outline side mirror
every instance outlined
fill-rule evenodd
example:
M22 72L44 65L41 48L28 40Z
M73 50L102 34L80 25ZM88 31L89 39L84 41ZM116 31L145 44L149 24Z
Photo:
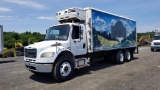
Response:
M47 28L46 33L47 34L49 30Z

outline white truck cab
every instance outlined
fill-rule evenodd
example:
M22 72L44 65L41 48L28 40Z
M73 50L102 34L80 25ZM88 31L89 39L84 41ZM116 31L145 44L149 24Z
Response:
M87 53L86 40L84 26L85 25L73 23L64 23L66 24L61 24L56 26L50 27L47 31L47 33L44 41L33 44L25 47L25 58L24 56L26 66L30 69L32 69L36 71L37 72L44 72L48 73L52 71L53 64L55 61L58 55L63 52L71 52L69 53L74 55L73 56L86 54Z
M81 9L75 8L70 8L72 9L68 9L56 13L57 17L57 18L61 24L60 24L53 26L46 30L46 34L45 39L44 41L29 45L25 47L25 54L24 59L26 67L32 72L35 73L39 72L40 73L52 73L55 79L56 79L61 81L69 79L72 75L73 73L73 69L81 67L89 66L88 62L89 62L88 58L83 58L75 59L75 56L84 55L88 54L87 53L86 30L84 25L84 21L85 15L84 17L85 12Z
M160 31L156 30L155 32L155 36L153 36L153 39L150 46L151 46L151 51L155 51L159 49L160 49Z

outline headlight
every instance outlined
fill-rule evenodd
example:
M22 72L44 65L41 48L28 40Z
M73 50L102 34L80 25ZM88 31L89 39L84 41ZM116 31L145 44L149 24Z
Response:
M53 57L55 53L53 52L45 52L41 54L41 58L46 58Z

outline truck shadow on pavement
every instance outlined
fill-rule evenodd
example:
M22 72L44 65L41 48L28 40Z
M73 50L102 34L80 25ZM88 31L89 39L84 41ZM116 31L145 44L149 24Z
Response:
M100 70L106 68L108 68L116 65L118 64L114 64L108 61L99 61L91 63L91 66L90 67L86 67L81 69L76 69L74 73L73 78L71 80L78 77L90 74L92 74L92 71L95 71ZM53 78L51 74L41 74L35 75L37 74L33 74L30 76L30 80L31 79L35 81L37 81L43 83L50 84L59 83L61 82L59 82L54 79ZM140 59L136 57L132 60L137 60ZM130 62L125 62L128 63Z
M0 61L0 64L8 63L17 62L14 60L7 60L3 61Z
M86 75L89 74L93 74L91 72L93 71L97 71L102 69L107 68L118 65L119 65L121 64L116 64L109 61L99 61L91 63L91 66L89 67L84 68L77 70L75 70L75 77L80 76ZM140 59L138 57L134 57L134 58L131 62L135 60L136 60ZM130 62L126 62L124 63L128 63Z
M43 83L50 84L57 83L57 81L53 79L52 75L47 73L42 73L44 74L33 74L30 76L30 80L31 78L32 80L37 81Z

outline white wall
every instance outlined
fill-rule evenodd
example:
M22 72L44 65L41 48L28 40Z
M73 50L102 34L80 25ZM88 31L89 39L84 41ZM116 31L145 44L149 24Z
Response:
M4 53L3 52L4 45L3 36L3 27L4 26L0 25L0 54Z

